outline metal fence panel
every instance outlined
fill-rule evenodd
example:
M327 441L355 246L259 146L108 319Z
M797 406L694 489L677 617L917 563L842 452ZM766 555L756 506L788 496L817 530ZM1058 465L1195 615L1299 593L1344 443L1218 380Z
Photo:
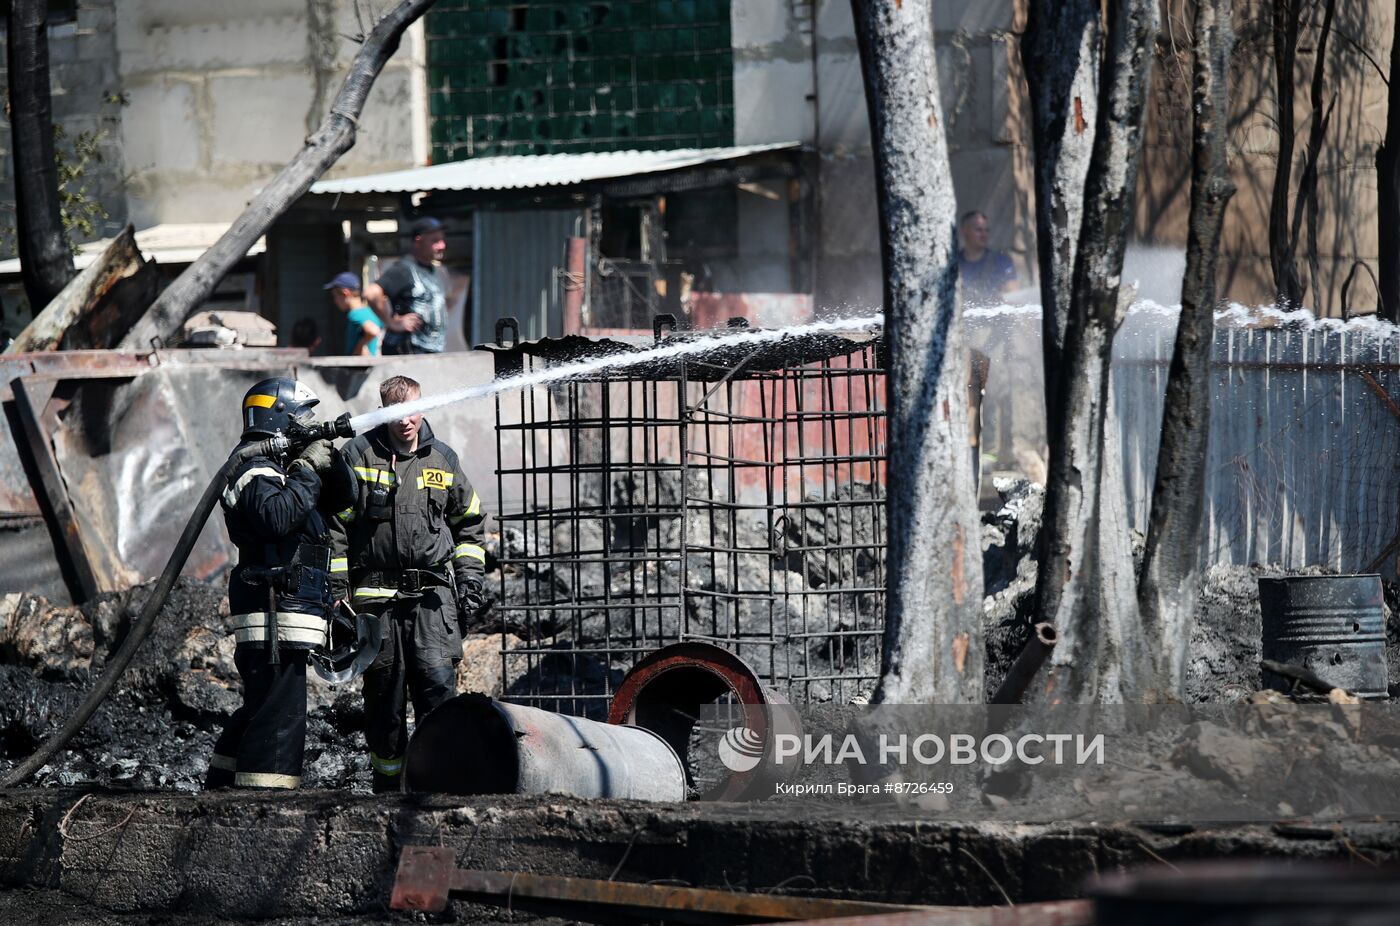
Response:
M1385 326L1320 324L1295 327L1218 326L1213 347L1213 390L1202 547L1204 563L1268 563L1291 569L1319 565L1347 572L1377 571L1396 578L1400 531L1400 332ZM992 469L1017 470L1043 479L1044 414L1038 313L970 314L971 344L992 354L992 371L984 404L986 449L993 457ZM1157 457L1166 380L1174 343L1175 316L1151 311L1131 313L1116 341L1113 379L1130 526L1145 531Z
M1400 412L1393 397L1399 389L1394 338L1353 331L1229 328L1217 333L1203 554L1210 563L1275 563L1289 568L1322 565L1349 572L1383 569L1388 576L1397 574L1392 546L1400 526L1397 510L1396 460L1400 447ZM1115 384L1123 394L1135 396L1135 413L1124 418L1123 439L1126 461L1130 446L1153 448L1136 456L1133 483L1147 488L1131 498L1134 526L1145 527L1162 401L1167 356L1150 362L1139 375L1120 375Z
M495 322L504 317L518 318L521 338L530 339L562 335L563 288L557 272L564 268L567 238L583 233L582 210L478 211L474 213L472 338L474 345L494 340Z

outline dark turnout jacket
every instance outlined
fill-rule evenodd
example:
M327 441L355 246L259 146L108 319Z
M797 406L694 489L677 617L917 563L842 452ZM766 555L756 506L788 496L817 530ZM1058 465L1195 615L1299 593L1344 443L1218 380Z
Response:
M348 472L335 467L325 480L306 466L288 466L280 460L259 456L246 461L231 475L221 499L228 534L238 550L238 563L230 574L229 598L239 644L265 640L263 628L270 602L268 580L248 579L263 570L293 567L300 551L305 558L315 548L329 548L332 505L347 501ZM278 589L273 597L276 613L284 615L315 615L315 622L281 618L283 644L296 647L313 645L330 598L307 589Z
M481 501L463 471L455 451L436 440L426 420L420 426L418 448L405 456L392 449L386 425L355 438L341 450L353 476L353 504L337 514L332 525L333 550L332 571L338 593L347 587L355 600L394 597L393 576L409 569L441 570L444 576L449 568L458 587L466 577L484 575L485 553L482 545L485 514ZM392 491L392 514L379 520L371 516L371 494L375 489Z

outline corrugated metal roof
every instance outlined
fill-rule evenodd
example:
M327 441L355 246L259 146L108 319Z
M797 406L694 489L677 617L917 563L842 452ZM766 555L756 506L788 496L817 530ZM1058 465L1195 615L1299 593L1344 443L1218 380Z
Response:
M163 265L191 264L217 241L230 227L229 223L192 223L188 224L161 224L135 232L136 245L143 255ZM81 271L98 259L114 239L103 239L79 245L74 260L75 269ZM23 271L20 258L0 261L0 276L19 274ZM265 239L260 237L249 249L247 256L255 256L265 252Z
M799 142L719 148L681 149L662 151L631 151L486 157L364 176L317 182L311 187L310 193L395 193L440 190L501 190L568 185L589 181L628 177L726 161L766 152L799 148Z

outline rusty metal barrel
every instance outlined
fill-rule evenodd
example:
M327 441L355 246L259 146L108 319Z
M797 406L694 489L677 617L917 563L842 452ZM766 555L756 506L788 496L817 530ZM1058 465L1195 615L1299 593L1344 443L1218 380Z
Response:
M619 685L609 711L610 724L635 724L655 732L670 744L690 773L689 785L698 798L712 800L750 800L774 795L776 784L789 781L797 772L798 762L780 763L774 760L775 738L779 735L801 736L802 727L799 715L779 692L764 686L755 671L741 657L709 642L686 641L662 647L637 662ZM716 749L717 766L708 766L696 734L706 734L717 748L724 734L732 732L759 748L756 763L741 770L726 765ZM733 712L720 708L714 717L707 718L707 707L716 708L725 703ZM729 722L716 727L710 726L722 712Z
M1262 658L1303 667L1328 683L1363 698L1387 698L1383 596L1379 575L1318 575L1258 579L1263 634ZM1263 680L1265 687L1288 691L1288 680L1264 669Z
M419 723L405 753L405 790L465 795L558 793L588 798L613 798L652 801L685 801L687 794L685 769L672 747L656 733L634 726L608 724L499 701L480 694L463 694L437 707Z

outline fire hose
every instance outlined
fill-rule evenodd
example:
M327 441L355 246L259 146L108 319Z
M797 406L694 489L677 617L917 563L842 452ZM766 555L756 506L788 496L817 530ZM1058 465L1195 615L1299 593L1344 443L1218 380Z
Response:
M13 787L22 783L64 749L110 693L144 641L149 635L207 520L226 485L229 476L243 463L256 456L274 456L319 439L354 436L349 414L344 414L332 422L296 426L290 437L281 435L238 447L219 469L206 488L185 526L160 576L121 645L108 661L102 676L83 702L59 731L39 746L36 751L13 769L0 782L0 787Z

